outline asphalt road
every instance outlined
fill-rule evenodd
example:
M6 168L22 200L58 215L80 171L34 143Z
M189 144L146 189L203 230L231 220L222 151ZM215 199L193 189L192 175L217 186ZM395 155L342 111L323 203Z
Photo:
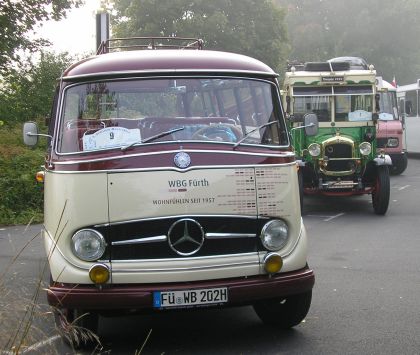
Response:
M347 198L305 198L305 211L304 220L310 238L309 263L317 275L311 308L304 322L292 330L284 332L262 325L251 307L220 310L216 309L110 318L101 318L100 331L104 348L101 353L114 354L133 354L144 346L141 354L420 354L420 160L410 159L408 169L400 176L391 176L391 203L386 217L374 215L369 195ZM0 227L0 271L1 279L0 339L13 335L17 326L5 328L5 320L16 302L21 306L15 314L22 314L22 298L29 300L27 308L42 277L44 258L41 239L36 235L41 226L32 226L27 229L23 227ZM27 341L22 349L32 346L30 353L74 353L61 343L54 329L52 316L45 305L45 296L42 291L38 299L32 327L42 329ZM20 256L14 261L15 254L33 237ZM9 350L2 339L0 350ZM91 354L92 350L81 353Z

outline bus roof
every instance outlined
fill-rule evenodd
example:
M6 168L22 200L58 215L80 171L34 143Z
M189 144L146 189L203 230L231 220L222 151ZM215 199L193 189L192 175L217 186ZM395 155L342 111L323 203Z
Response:
M63 73L62 80L81 80L87 77L112 77L134 75L140 76L145 75L168 73L174 74L193 73L201 72L206 73L257 75L268 77L277 77L278 75L267 65L256 59L246 56L238 54L223 52L204 50L141 50L121 52L115 52L93 56L72 65Z

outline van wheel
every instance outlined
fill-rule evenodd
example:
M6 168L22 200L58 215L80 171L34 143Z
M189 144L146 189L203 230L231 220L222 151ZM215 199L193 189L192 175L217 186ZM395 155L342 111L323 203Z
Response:
M389 203L390 195L390 184L389 171L387 166L377 166L377 173L376 180L372 194L372 201L374 210L376 214L380 215L384 215L387 211Z
M390 172L393 175L399 175L405 171L407 167L408 163L407 155L406 154L402 154L399 159L396 159L392 166Z
M259 318L266 324L282 329L288 329L297 325L304 319L308 312L310 307L312 295L312 291L300 294L288 296L283 298L272 299L260 301L254 304L253 307Z
M78 309L69 309L55 308L53 313L54 313L56 327L65 343L75 349L94 347L100 346L100 341L97 333L99 321L99 317L97 313Z

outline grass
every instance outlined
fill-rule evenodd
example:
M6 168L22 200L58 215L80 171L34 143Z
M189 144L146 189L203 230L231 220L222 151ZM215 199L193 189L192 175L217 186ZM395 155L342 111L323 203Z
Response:
M6 266L0 273L0 354L23 354L42 349L42 353L55 354L61 353L56 348L56 342L59 337L67 338L73 349L78 348L83 342L89 342L96 345L92 353L100 353L102 348L98 336L87 329L78 326L78 322L83 315L71 322L67 322L63 328L54 327L54 313L60 313L60 309L52 309L45 301L45 293L48 287L48 256L40 260L38 275L35 277L31 277L29 281L25 280L29 268L21 266L26 258L33 253L27 250L36 242L40 242L40 232L29 238L23 234L19 240L28 239L22 246L17 246L10 237L8 248L12 255Z

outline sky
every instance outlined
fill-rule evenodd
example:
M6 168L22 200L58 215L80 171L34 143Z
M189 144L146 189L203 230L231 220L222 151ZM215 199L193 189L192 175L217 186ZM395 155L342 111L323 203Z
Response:
M43 26L37 31L38 36L49 40L53 43L52 50L56 52L62 52L66 51L73 55L96 52L96 13L100 5L100 0L85 0L85 4L81 7L69 11L66 18L60 21L51 21L45 22Z

